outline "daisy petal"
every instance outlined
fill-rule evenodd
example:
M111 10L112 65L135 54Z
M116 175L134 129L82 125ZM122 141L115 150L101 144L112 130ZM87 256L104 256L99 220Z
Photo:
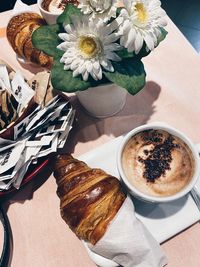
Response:
M104 61L106 60L102 60L101 63L101 64L104 68L105 69L108 71L113 72L114 72L114 69L110 61L108 60Z
M78 68L74 70L73 73L73 77L77 77L80 73L79 74Z
M106 58L111 60L114 61L121 61L121 59L116 53L112 52L107 52L106 54Z
M143 44L143 40L142 36L138 33L136 36L135 41L135 51L137 55L141 49Z
M87 71L87 70L83 73L82 74L83 80L86 81L88 80L89 74Z

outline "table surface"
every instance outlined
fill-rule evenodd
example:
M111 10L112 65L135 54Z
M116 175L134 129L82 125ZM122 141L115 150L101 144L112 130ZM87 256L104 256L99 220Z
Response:
M165 41L160 44L148 57L143 59L147 75L147 82L145 88L135 96L129 95L124 109L113 117L100 120L89 117L82 110L75 97L71 95L71 100L77 110L77 123L71 134L65 149L76 157L144 123L156 121L164 121L187 134L195 143L200 142L200 57L169 18L167 29L169 33ZM4 202L3 206L9 217L13 238L13 248L10 266L15 267L23 266L30 267L65 267L90 267L94 266L81 242L69 229L60 216L59 207L59 200L56 194L56 185L54 177L45 170L42 174L22 189L10 199ZM168 267L200 267L200 224L197 223L161 245L169 260ZM0 17L0 58L6 61L15 69L19 69L28 79L41 69L28 65L22 65L16 60L16 56L6 39L4 29L11 15L11 12L3 12Z

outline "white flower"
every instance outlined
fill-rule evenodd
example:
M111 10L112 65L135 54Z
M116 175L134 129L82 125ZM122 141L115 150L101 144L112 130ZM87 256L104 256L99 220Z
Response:
M73 70L73 78L79 75L82 75L84 81L88 80L89 74L96 80L102 80L102 67L106 70L112 72L114 71L111 61L119 61L122 59L113 51L117 51L121 49L121 47L119 44L115 43L119 38L118 34L114 31L119 27L120 20L122 23L122 19L115 19L112 23L108 24L103 23L103 21L98 21L98 23L88 20L88 16L84 16L81 18L75 17L71 17L73 24L69 24L64 27L67 33L60 33L58 37L64 41L57 47L65 52L62 57L60 62L64 64L64 70Z
M120 44L127 48L128 52L132 52L135 51L136 55L140 51L145 41L147 50L147 51L152 50L156 47L159 37L161 33L161 27L166 26L166 21L163 17L166 15L165 11L161 7L161 2L158 0L124 0L125 9L122 8L121 15L124 19L124 21L120 27L119 33L121 34Z
M90 17L90 19L101 19L105 22L109 20L111 17L116 18L116 13L119 0L79 0L79 3L78 8L80 8L83 13L89 15Z

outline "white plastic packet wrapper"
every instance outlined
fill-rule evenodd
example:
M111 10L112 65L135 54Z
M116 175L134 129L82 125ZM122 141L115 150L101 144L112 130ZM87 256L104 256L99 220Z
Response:
M57 96L51 100L47 106L43 108L39 106L30 114L20 122L14 126L14 135L15 141L11 141L0 138L0 156L0 191L9 189L12 184L18 190L29 166L33 160L38 158L43 157L55 152L64 145L71 129L75 113L70 103L61 96Z
M22 75L18 72L17 71L13 78L11 82L12 86L11 87L12 93L15 98L17 101L21 106L21 107L25 107L33 97L35 94L35 93L29 86L25 81Z
M1 174L7 171L11 168L15 166L20 158L21 154L23 151L26 145L26 140L22 141L24 142L20 142L14 147L5 151L4 153L0 154L0 174Z
M7 68L4 64L0 64L0 85L1 87L5 87L10 94L12 94L10 82L8 73Z
M132 201L130 197L127 197L125 201L115 217L111 223L103 237L99 240L95 246L89 245L88 246L91 250L100 255L117 263L121 266L126 267L164 267L167 263L167 259L160 246L150 233L145 227L135 216L134 206Z

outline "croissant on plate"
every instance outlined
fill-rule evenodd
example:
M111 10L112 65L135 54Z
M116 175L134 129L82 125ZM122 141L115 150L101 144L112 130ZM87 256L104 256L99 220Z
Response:
M12 47L18 56L24 58L26 61L34 63L46 68L51 68L52 62L52 58L45 54L41 51L33 47L32 42L32 33L38 28L46 23L45 21L39 14L31 12L25 12L12 17L7 26L7 31L6 29L7 37L7 38Z
M57 194L60 199L61 216L69 226L74 233L80 238L94 245L104 234L108 226L122 205L126 197L121 187L119 180L100 169L96 169L88 167L87 164L72 157L71 155L66 154L64 155L59 155L56 160L54 173L58 187Z

